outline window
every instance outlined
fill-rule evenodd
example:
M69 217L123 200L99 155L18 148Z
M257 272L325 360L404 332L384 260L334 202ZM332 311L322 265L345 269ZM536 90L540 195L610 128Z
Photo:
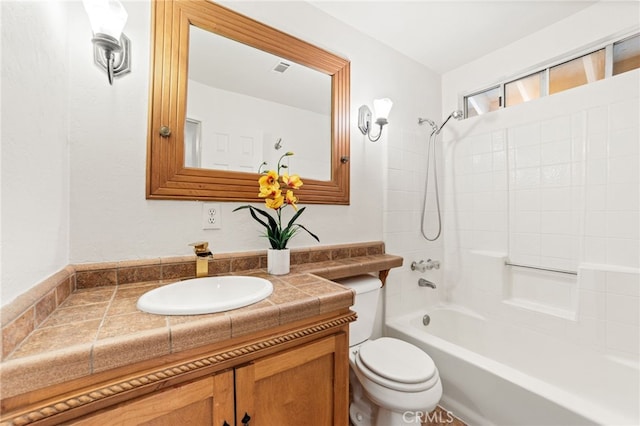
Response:
M500 97L500 87L496 87L465 97L465 117L471 117L484 114L488 112L497 110L501 106Z
M577 57L568 57L547 65L521 77L507 80L484 90L477 91L471 94L463 96L465 118L477 116L506 107L512 106L557 93L640 68L640 34L635 34L628 37L614 41L606 41L597 45L590 51L586 49Z
M536 99L542 96L542 91L544 72L538 72L538 73L525 77L519 79L505 84L505 97L506 101L505 106L511 106L530 101L531 99Z
M640 35L636 35L613 44L613 75L617 75L621 73L635 69L640 67Z
M568 89L597 81L605 78L605 48L553 67L549 68L549 94L557 93Z

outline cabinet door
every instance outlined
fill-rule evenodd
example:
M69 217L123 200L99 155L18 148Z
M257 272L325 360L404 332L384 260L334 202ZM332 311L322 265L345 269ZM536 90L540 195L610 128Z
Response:
M85 417L72 423L76 425L125 426L152 426L200 425L223 426L225 421L233 426L234 405L233 371L228 371L192 382L165 389L144 397L123 403L115 407L99 413Z
M341 333L274 355L258 360L251 364L236 369L236 414L237 426L244 425L243 419L250 417L250 426L295 425L324 426L333 426L348 425L348 336L344 333Z

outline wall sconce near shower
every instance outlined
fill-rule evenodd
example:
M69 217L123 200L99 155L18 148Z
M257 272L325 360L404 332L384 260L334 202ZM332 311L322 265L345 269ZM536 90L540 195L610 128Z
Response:
M387 98L374 100L374 111L376 119L375 122L379 127L378 136L372 137L371 133L372 123L372 114L370 109L366 105L362 105L359 109L358 120L358 126L361 132L366 135L370 141L375 142L380 139L383 127L388 123L388 116L393 104L391 100Z
M109 84L112 85L114 78L130 72L130 41L122 32L128 16L124 6L117 0L82 0L90 22L93 33L92 41L94 45L94 62L107 72Z

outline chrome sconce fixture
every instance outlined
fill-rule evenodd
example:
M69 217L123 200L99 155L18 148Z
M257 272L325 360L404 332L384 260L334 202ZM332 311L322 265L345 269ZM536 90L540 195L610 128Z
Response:
M365 105L361 106L358 111L358 126L361 132L366 135L370 141L375 142L379 140L381 136L383 127L388 123L388 116L393 104L391 100L387 98L379 99L374 100L375 123L379 126L378 136L372 137L371 133L372 123L372 114L370 109Z
M93 33L92 41L94 45L94 62L107 72L109 84L112 85L114 78L130 72L130 41L122 32L128 16L124 6L117 0L82 0L90 22Z

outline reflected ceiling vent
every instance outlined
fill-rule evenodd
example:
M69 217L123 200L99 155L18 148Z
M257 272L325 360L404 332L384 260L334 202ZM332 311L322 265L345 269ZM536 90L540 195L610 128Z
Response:
M290 66L291 65L285 62L281 61L277 63L272 70L275 72L280 73L284 73Z

